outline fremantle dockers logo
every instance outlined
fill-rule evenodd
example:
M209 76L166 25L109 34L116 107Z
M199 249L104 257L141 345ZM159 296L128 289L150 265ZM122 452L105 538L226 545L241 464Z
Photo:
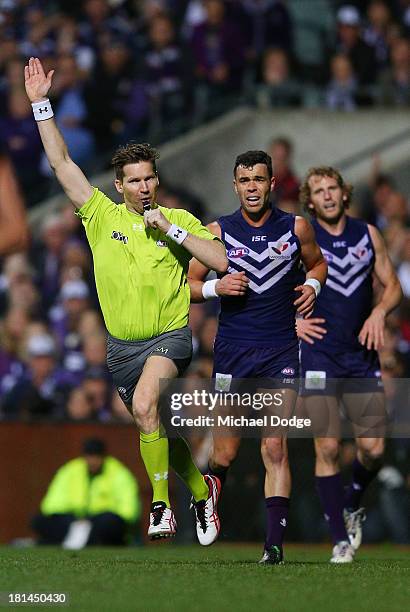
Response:
M286 260L290 260L292 256L291 252L290 243L288 242L276 241L278 242L269 242L268 244L269 254L269 258L273 260L276 259Z
M128 242L128 237L122 234L121 232L113 230L111 236L111 238L122 242L125 244L129 243Z
M349 249L348 249L351 261L351 263L356 263L360 262L362 263L366 263L370 260L371 256L371 252L365 247L349 247Z

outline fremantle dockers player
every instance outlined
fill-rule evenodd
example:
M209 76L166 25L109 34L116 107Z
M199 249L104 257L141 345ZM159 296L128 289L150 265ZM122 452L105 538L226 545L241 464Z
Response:
M302 391L305 406L316 430L315 446L316 454L316 485L334 544L331 562L344 563L353 561L354 554L361 542L364 513L360 505L362 494L379 469L384 447L383 437L384 427L377 431L376 424L384 421L384 396L377 350L383 346L385 318L399 303L403 294L379 230L365 222L346 215L352 192L351 186L347 185L338 171L330 167L310 168L301 188L301 202L311 215L317 241L328 264L328 278L315 304L312 320L297 320L298 334L301 339L301 375L303 379ZM342 400L347 415L353 423L357 447L357 456L353 465L352 481L345 492L342 485L338 458L340 437L339 400ZM377 277L384 288L375 304L373 292L373 276Z

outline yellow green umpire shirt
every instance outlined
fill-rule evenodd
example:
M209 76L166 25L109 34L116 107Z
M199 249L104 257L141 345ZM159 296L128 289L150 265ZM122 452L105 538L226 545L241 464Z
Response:
M190 293L187 277L188 264L192 256L182 245L178 245L158 229L146 228L142 215L129 212L124 203L118 205L95 187L93 195L77 212L83 223L93 256L95 277L98 296L107 329L112 336L124 340L144 340L184 327L188 324ZM192 214L182 209L170 209L160 206L160 210L171 224L176 224L195 236L211 240L215 238Z

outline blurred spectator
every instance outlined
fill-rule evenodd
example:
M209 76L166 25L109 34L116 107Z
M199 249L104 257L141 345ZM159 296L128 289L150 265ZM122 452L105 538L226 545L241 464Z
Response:
M46 313L53 303L60 286L60 274L61 270L63 249L68 237L66 227L61 216L57 213L47 216L42 225L40 237L33 246L32 255L32 260L38 272L38 277L37 282L42 298L44 309Z
M3 402L3 418L7 419L34 420L56 418L61 412L65 393L71 382L65 371L58 367L57 360L57 349L53 337L47 334L38 334L28 338L26 349L27 353L27 367L16 381L14 385L4 397Z
M0 117L0 141L6 149L24 193L27 205L31 206L47 193L47 181L39 173L42 148L37 127L33 119L31 106L25 94L22 77L24 63L15 57L7 66L7 77L8 87L4 93L2 105L5 104L4 111Z
M26 311L21 308L13 308L7 312L5 316L0 322L0 403L3 396L15 385L17 380L23 375L24 367L21 357L22 342L29 319Z
M206 20L206 12L203 0L187 0L187 6L185 10L184 19L182 27L182 33L186 40L190 39L195 28Z
M275 178L275 186L273 196L276 205L283 210L295 214L299 214L299 188L300 182L292 167L293 145L291 141L284 137L278 137L273 139L270 145L269 150L272 160L273 170Z
M391 66L384 71L380 76L378 81L379 91L378 97L380 104L387 106L406 107L410 107L410 44L408 40L404 38L399 38L392 42L391 53Z
M266 48L280 48L290 54L292 47L292 24L287 6L282 0L240 0L233 3L237 16L239 22L245 35L247 60L252 63L257 71L256 74L260 73L260 64Z
M331 48L335 39L335 19L334 8L328 0L315 0L313 9L311 0L289 0L287 4L292 20L294 57L298 67L298 72L302 81L310 86L322 85L326 80L327 49Z
M83 341L82 346L82 350L87 366L99 367L100 368L105 368L106 364L106 333L95 333L87 336Z
M203 0L206 12L206 20L194 28L191 41L192 50L195 62L195 71L197 79L206 87L205 94L207 98L206 104L208 113L215 114L226 108L226 104L230 97L238 94L241 90L244 67L244 38L239 27L236 22L229 20L226 16L225 3L221 0Z
M205 211L202 200L190 192L180 187L170 187L167 183L161 182L158 193L158 201L164 206L168 208L184 208L199 218L203 218Z
M349 59L346 55L338 54L333 57L331 61L331 79L326 89L325 96L325 102L327 107L332 110L352 111L356 109L357 101L358 85Z
M70 239L64 246L61 261L61 269L60 280L61 284L69 280L74 280L81 279L87 281L88 284L92 282L93 277L91 267L90 251L84 243L76 239Z
M85 45L81 41L78 23L74 18L64 14L59 17L58 22L58 26L55 33L56 37L55 51L57 56L71 56L75 61L82 79L88 77L95 64L95 52L91 46Z
M398 0L400 17L401 17L401 21L403 25L405 33L408 37L410 34L410 0Z
M261 84L257 87L256 100L260 108L269 108L291 106L299 106L301 102L301 90L296 80L291 76L288 56L284 50L278 49L267 49L263 57Z
M104 325L102 321L102 317L100 313L94 310L86 310L80 314L80 319L78 325L78 331L83 342L91 335L98 334L102 333L105 334L105 329Z
M84 392L87 399L90 404L92 412L92 419L100 421L109 421L111 414L110 400L111 390L109 382L110 378L108 371L106 367L92 366L87 369L84 374L83 380L81 384L81 388Z
M44 10L39 3L30 3L25 8L23 26L25 30L23 39L20 44L20 51L24 57L42 57L52 55L55 49L55 43L51 31L51 23Z
M365 220L375 225L380 229L383 229L384 222L381 216L381 210L384 202L394 190L394 184L392 178L389 176L380 172L380 161L377 156L373 158L373 165L372 174L370 178L370 184L368 189L366 190L362 199L361 208L361 214Z
M380 221L382 226L387 226L396 220L402 224L407 224L408 218L407 202L404 195L397 191L392 191L384 201L380 207L381 219Z
M94 153L94 139L92 133L85 126L87 119L87 110L83 95L83 87L75 57L68 55L63 55L58 58L56 74L53 84L53 95L56 99L56 109L55 114L57 124L65 140L72 159L87 171L88 164ZM43 172L49 176L54 175L43 152L42 164Z
M392 18L390 9L384 0L372 0L367 8L367 14L368 22L363 33L363 38L365 42L374 48L376 60L379 68L384 68L388 62L389 54L389 46L392 28Z
M344 5L337 11L338 34L336 46L334 50L337 54L342 54L347 55L351 62L354 72L357 76L360 85L374 84L377 73L377 63L374 48L367 44L363 39L361 35L361 18L358 10L352 5Z
M81 337L79 331L79 327L81 316L89 307L89 289L86 283L82 280L68 280L62 285L58 303L50 309L49 314L50 326L57 340L59 348L62 353L63 361L66 368L74 373L80 374L85 364L83 355L81 351Z
M33 278L33 271L29 264L25 255L21 253L17 253L6 258L3 267L3 274L1 278L0 289L0 299L3 303L2 308L23 308L30 316L38 315L40 310L40 297L34 285Z
M134 64L130 50L122 39L106 35L101 40L96 67L91 79L87 83L85 87L85 98L88 110L88 124L94 133L99 151L108 154L115 143L120 142L125 138L125 118L127 114L128 104L134 81ZM144 101L139 100L142 108L133 110L140 118L144 117L146 109ZM92 2L101 0L88 0Z
M180 132L181 128L189 113L189 90L192 86L192 67L190 63L190 54L177 43L175 29L171 19L165 15L159 15L150 21L148 36L148 48L144 55L144 62L142 79L147 89L150 110L151 122L156 122L156 129L161 129L164 136L170 137Z
M88 46L95 49L99 46L101 38L107 35L123 39L126 46L130 41L131 33L131 29L124 14L123 16L120 10L114 8L114 4L104 0L85 0L82 4L83 15L79 25L80 38Z
M69 395L65 410L65 419L70 421L81 422L92 422L94 418L93 406L92 408L91 402L87 396L85 390L81 387L77 387L72 389Z
M84 232L81 222L78 216L76 215L71 202L67 202L60 210L60 215L63 225L71 239L76 239L80 241L85 245L87 244L85 239Z
M63 465L55 474L41 503L41 513L33 519L32 526L39 537L38 544L62 544L63 548L72 549L80 549L87 545L124 545L131 534L140 515L141 506L137 481L131 472L120 461L106 453L105 443L100 438L91 438L84 441L81 457L76 458Z

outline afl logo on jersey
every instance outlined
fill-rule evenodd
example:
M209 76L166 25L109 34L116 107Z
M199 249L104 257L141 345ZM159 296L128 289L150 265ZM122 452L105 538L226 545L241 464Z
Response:
M249 254L249 249L244 247L239 247L241 248L234 248L229 250L228 253L228 257L231 258L240 258L244 257Z
M282 259L291 260L291 250L289 242L284 242L278 241L276 242L269 242L268 245L269 251L269 255L270 259Z
M284 376L285 375L293 376L295 373L295 369L291 367L286 367L281 370L281 372Z
M334 258L332 254L327 252L324 252L323 255L325 259L328 263L332 262Z

